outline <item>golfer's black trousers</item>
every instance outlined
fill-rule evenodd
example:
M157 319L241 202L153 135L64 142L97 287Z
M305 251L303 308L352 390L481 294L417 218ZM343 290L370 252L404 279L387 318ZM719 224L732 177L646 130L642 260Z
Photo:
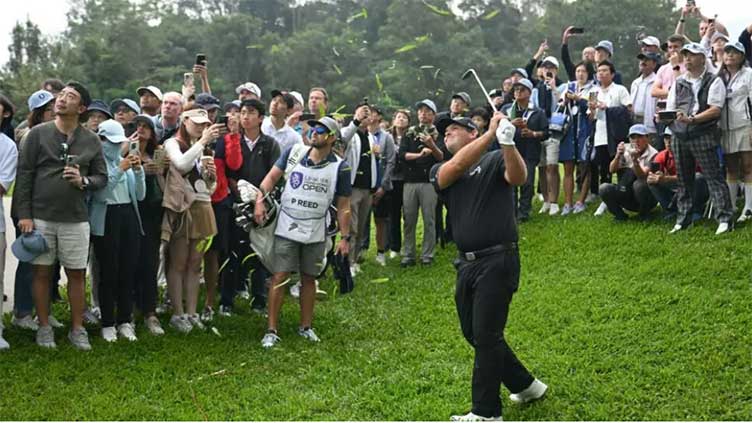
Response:
M470 261L459 259L454 263L457 270L457 278L455 299L461 327L464 336L475 349L475 358L472 381L472 412L479 416L492 417L501 416L500 387L502 383L513 393L517 393L530 386L534 379L528 371L519 361L504 338L504 331L513 294L517 290L520 272L519 254L516 249Z

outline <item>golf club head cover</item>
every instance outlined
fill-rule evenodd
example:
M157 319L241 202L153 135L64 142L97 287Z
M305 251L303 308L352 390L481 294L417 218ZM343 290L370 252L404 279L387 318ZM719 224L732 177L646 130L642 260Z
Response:
M499 126L496 130L496 139L500 146L515 146L514 137L516 129L508 119L504 119L499 122Z

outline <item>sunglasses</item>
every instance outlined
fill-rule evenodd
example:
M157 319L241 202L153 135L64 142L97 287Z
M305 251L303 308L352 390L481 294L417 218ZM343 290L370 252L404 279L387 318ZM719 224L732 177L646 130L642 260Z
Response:
M311 135L316 134L323 135L329 133L329 129L323 126L318 125L313 127L310 130Z

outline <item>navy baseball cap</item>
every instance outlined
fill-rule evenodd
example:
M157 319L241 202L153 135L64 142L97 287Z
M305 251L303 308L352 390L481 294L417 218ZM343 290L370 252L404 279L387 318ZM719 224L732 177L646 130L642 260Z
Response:
M453 125L457 125L465 128L471 131L474 130L478 130L477 125L470 118L462 117L451 118L447 115L440 119L436 123L436 127L439 132L443 134L449 126Z
M647 53L641 53L636 56L638 60L651 60L657 63L661 60L661 55L656 53L649 52Z
M204 110L208 110L219 109L221 108L220 104L220 100L216 97L208 93L201 93L196 96L195 103Z

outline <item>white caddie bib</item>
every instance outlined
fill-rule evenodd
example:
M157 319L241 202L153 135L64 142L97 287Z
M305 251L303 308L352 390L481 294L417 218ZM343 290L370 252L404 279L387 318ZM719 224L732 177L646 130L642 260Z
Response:
M332 203L334 198L339 167L341 161L338 157L336 162L326 161L326 164L309 168L297 163L289 174L281 198L279 215L275 235L304 244L311 244L325 241L326 217L328 208Z

